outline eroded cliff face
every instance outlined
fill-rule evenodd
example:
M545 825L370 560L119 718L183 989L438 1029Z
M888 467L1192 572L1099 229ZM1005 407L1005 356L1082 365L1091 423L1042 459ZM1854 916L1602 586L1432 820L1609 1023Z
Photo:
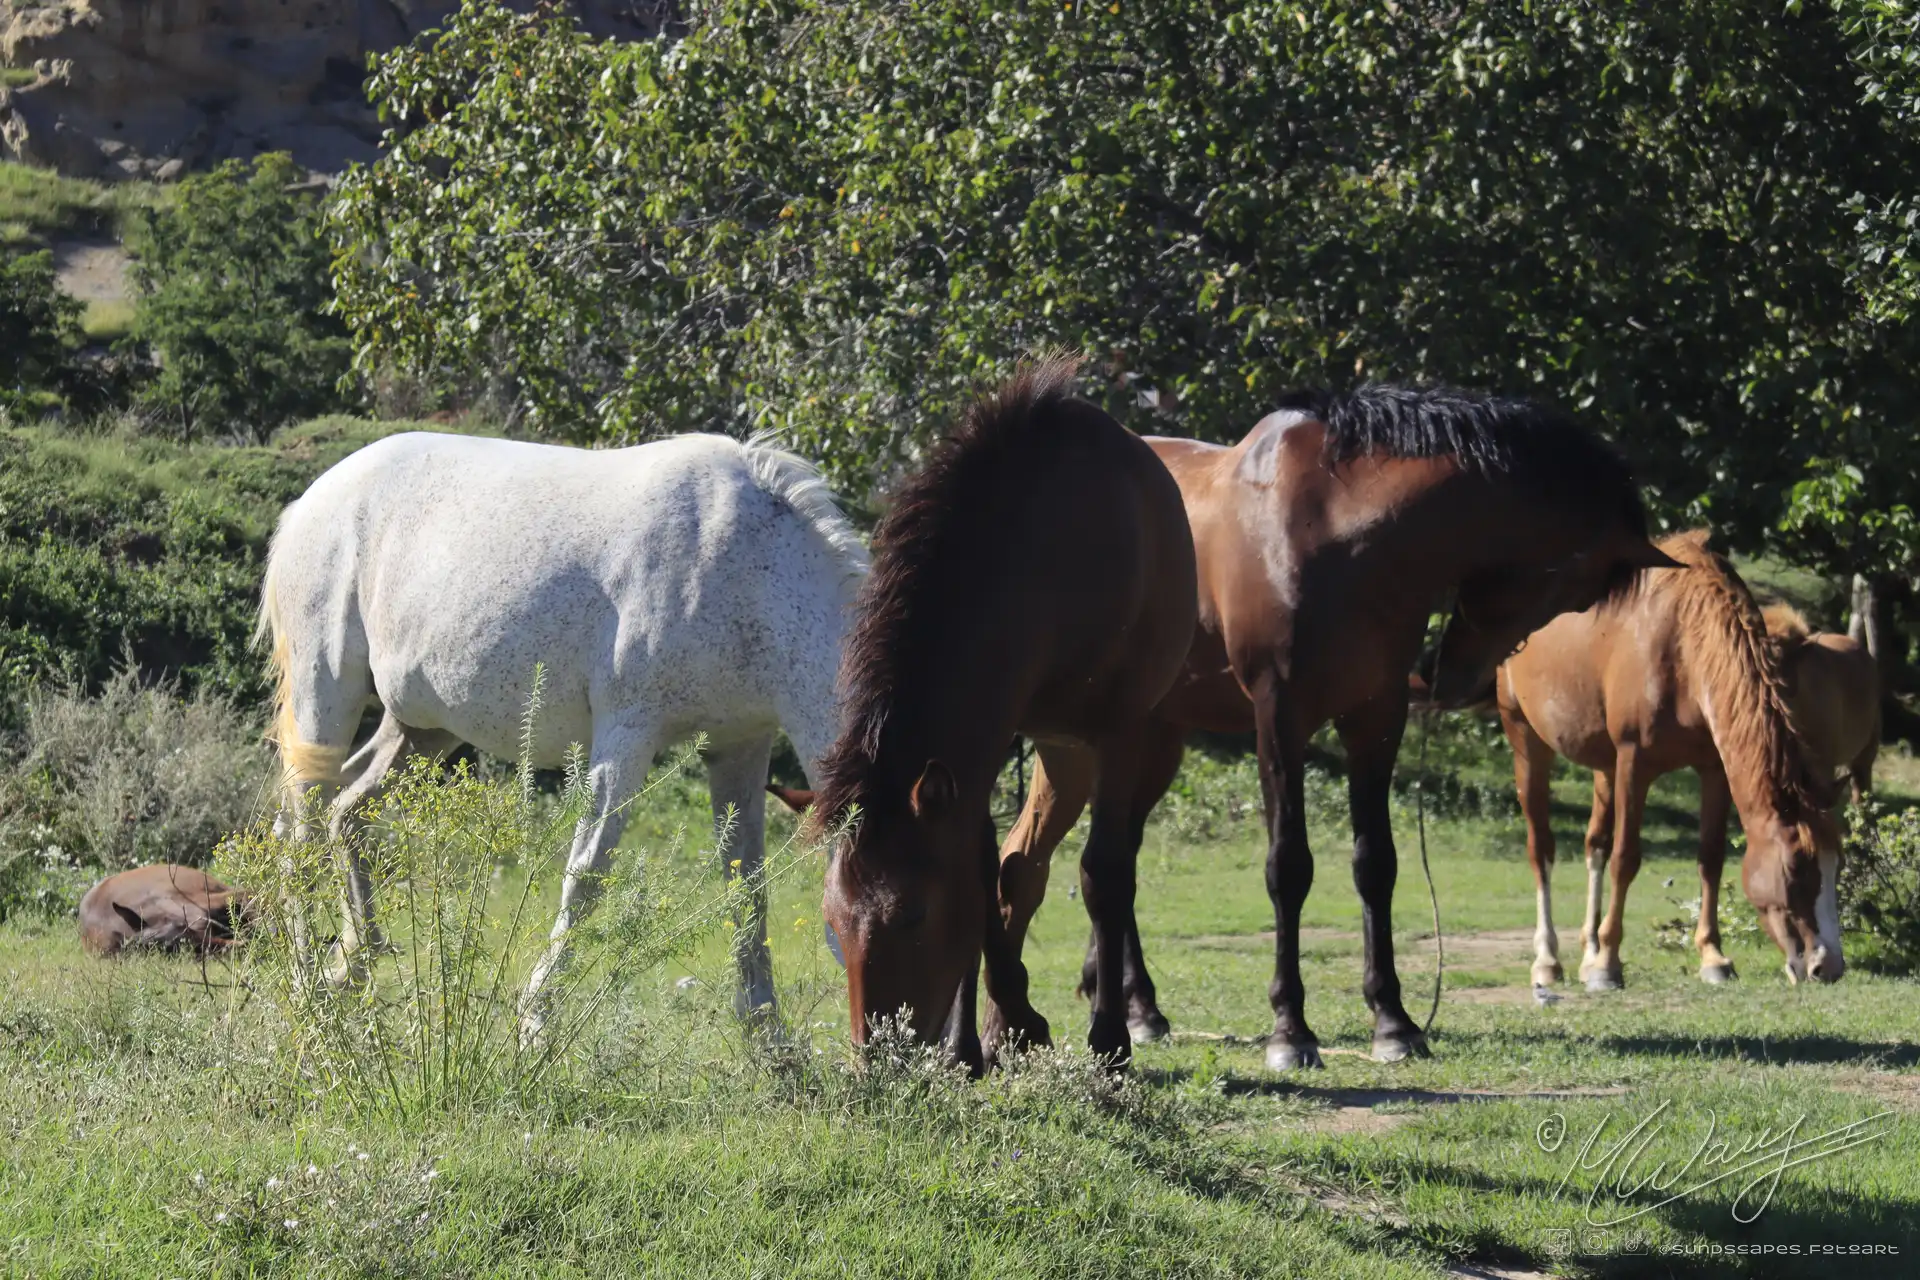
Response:
M368 54L392 48L437 25L459 6L446 0L8 0L0 15L0 55L9 65L33 67L40 75L31 86L0 91L0 143L10 157L87 177L166 177L233 157L285 149L310 170L330 173L375 155L380 126L360 91ZM669 0L571 0L569 6L587 29L599 35L649 39L660 31L672 7Z

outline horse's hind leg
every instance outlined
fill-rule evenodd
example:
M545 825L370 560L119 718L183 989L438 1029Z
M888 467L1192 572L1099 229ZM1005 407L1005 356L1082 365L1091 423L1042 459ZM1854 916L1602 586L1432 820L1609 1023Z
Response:
M1551 823L1551 779L1553 751L1516 709L1502 707L1502 724L1513 750L1516 786L1527 829L1527 852L1536 882L1536 956L1530 975L1535 987L1561 982L1564 974L1558 954L1558 942L1552 916L1551 885L1556 849Z
M1695 942L1701 958L1700 977L1710 984L1722 984L1736 976L1732 962L1723 954L1718 916L1718 900L1723 874L1731 799L1729 786L1723 768L1708 767L1699 769L1701 800L1698 859L1701 882L1700 914L1695 934Z
M1051 1045L1050 1024L1030 1003L1028 976L1021 955L1030 923L1044 900L1052 854L1074 825L1092 793L1096 758L1084 748L1062 744L1036 743L1037 761L1025 807L1000 849L998 875L998 909L987 923L985 950L988 1002L982 1038L985 1055L990 1062L1010 1040L1036 1045Z
M386 944L376 921L367 851L361 838L370 805L385 788L396 765L415 753L437 759L458 746L458 739L444 731L411 729L389 712L385 712L373 736L342 771L351 779L330 807L329 834L341 866L345 895L342 906L342 933L326 974L330 981L345 982L358 977L366 952L379 952Z
M630 723L595 727L587 774L590 809L579 820L565 870L557 915L546 951L533 970L521 1007L521 1037L523 1045L536 1044L544 1033L556 993L551 989L562 980L570 957L569 933L591 910L602 888L611 854L627 821L627 802L643 787L657 742L649 725Z
M1637 763L1637 748L1625 744L1617 748L1614 778L1614 840L1611 861L1611 892L1606 913L1598 931L1598 949L1595 966L1586 976L1589 990L1618 989L1624 985L1623 967L1620 953L1627 896L1641 860L1641 825L1646 795L1652 778Z
M706 758L717 847L726 882L746 881L749 893L747 920L739 921L733 935L739 985L735 997L736 1015L771 1026L776 1016L776 999L767 936L768 892L764 881L765 789L772 743L771 733L743 741L709 747Z
M1605 881L1613 842L1614 820L1614 779L1611 771L1596 770L1593 779L1592 809L1584 843L1587 872L1587 890L1582 929L1583 956L1580 971L1581 978L1591 987L1594 973L1601 967L1599 933L1605 906Z

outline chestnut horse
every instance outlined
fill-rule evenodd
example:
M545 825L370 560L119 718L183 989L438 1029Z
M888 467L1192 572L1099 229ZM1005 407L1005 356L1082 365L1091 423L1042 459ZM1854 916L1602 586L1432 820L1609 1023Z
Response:
M1850 780L1853 799L1858 803L1871 789L1872 772L1881 741L1880 682L1877 663L1864 644L1845 635L1812 631L1803 617L1789 605L1774 603L1761 610L1769 633L1777 648L1789 706L1813 766L1830 777L1844 771Z
M1626 464L1602 440L1564 418L1526 402L1473 397L1456 391L1370 387L1348 394L1309 392L1290 398L1235 447L1162 439L1148 441L1178 482L1193 529L1199 576L1199 624L1178 683L1138 730L1128 791L1109 800L1125 814L1129 876L1146 818L1175 776L1189 732L1256 730L1269 843L1266 877L1276 921L1275 1025L1265 1060L1274 1069L1320 1065L1318 1042L1306 1022L1299 959L1299 916L1314 876L1303 799L1305 749L1312 732L1331 719L1347 749L1354 875L1364 906L1365 996L1375 1015L1374 1055L1386 1062L1425 1051L1425 1036L1404 1009L1393 959L1390 907L1397 866L1388 810L1389 786L1407 715L1408 676L1435 608L1452 610L1432 681L1443 704L1473 696L1523 637L1560 611L1584 609L1650 564L1668 563L1647 540L1643 510ZM1015 956L1045 892L1049 857L1096 786L1107 797L1114 787L1087 753L1043 740L1028 804L1002 848L1000 899L1008 947ZM985 1035L990 1050L1008 1036L1046 1043L1049 1025L1027 1002L1024 971L1009 963L1012 979L989 1012ZM1121 972L1129 1029L1138 1040L1166 1031L1135 933L1129 933ZM1104 945L1082 982L1098 1008L1116 1000Z
M1030 368L972 406L954 434L895 495L875 534L873 564L841 662L842 734L823 760L814 821L833 831L858 816L835 843L823 909L844 950L853 1037L864 1044L874 1019L901 1014L918 1038L933 1041L985 959L990 992L1004 990L1006 957L990 902L996 864L989 794L1013 735L1084 745L1102 775L1081 879L1098 940L1097 968L1111 979L1094 1007L1090 1043L1095 1052L1123 1051L1128 1041L1118 965L1134 916L1127 799L1140 768L1141 723L1175 678L1194 629L1196 591L1192 542L1178 488L1147 446L1101 410L1069 395L1076 364L1054 360ZM963 1000L958 1052L978 1070L979 1043Z
M1730 564L1707 548L1705 530L1667 538L1659 546L1683 567L1645 573L1634 591L1583 614L1561 617L1538 632L1502 667L1496 682L1499 711L1510 741L1537 888L1535 984L1555 983L1562 976L1551 912L1552 837L1549 782L1554 752L1595 771L1594 801L1586 839L1588 886L1581 973L1589 990L1615 989L1624 983L1620 949L1627 893L1641 861L1640 828L1648 787L1663 774L1691 766L1701 777L1701 913L1695 936L1704 980L1719 984L1734 974L1721 948L1717 914L1728 806L1736 806L1748 838L1742 881L1768 932L1785 953L1790 979L1838 980L1844 970L1835 900L1838 853L1826 781L1812 769L1794 727L1787 692L1760 610ZM1600 899L1610 865L1612 893L1603 920Z
M174 864L153 864L110 875L90 888L79 903L78 918L82 944L90 954L105 958L129 949L173 950L189 949L206 955L232 945L247 896L198 869Z

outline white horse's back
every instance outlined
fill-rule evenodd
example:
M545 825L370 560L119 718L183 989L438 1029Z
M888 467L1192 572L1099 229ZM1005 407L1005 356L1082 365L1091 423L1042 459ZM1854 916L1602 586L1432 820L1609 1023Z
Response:
M536 663L545 665L547 682L536 747L539 764L558 763L570 743L590 744L595 710L644 703L654 707L668 741L699 729L716 738L777 723L830 688L842 616L862 564L858 545L807 468L788 456L719 436L685 436L628 449L593 451L484 438L409 432L374 443L325 473L285 514L273 544L264 610L287 661L293 731L300 743L342 750L370 695L407 726L447 732L494 754L513 755Z

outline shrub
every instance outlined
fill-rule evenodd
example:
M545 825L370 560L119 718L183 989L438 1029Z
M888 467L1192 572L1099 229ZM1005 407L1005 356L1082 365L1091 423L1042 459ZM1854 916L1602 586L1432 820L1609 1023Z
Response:
M0 414L37 416L36 410L74 382L73 353L83 339L79 321L84 306L58 289L50 253L42 252L10 255L0 261Z
M265 693L261 659L250 645L267 542L281 509L326 467L373 438L408 426L331 417L280 434L269 447L221 448L148 439L90 439L47 428L0 430L0 704L34 678L96 688L128 657L145 680L176 680L187 693L205 687L245 702Z
M231 160L213 172L183 181L171 203L136 216L132 243L137 255L131 275L143 296L129 339L152 350L160 366L141 396L141 405L165 432L184 438L234 434L257 442L295 418L328 412L343 404L337 385L349 362L344 328L328 314L330 250L320 237L317 201L292 189L303 174L284 153L271 153L248 164Z
M1870 800L1851 811L1839 889L1841 917L1847 961L1870 972L1908 975L1920 970L1920 811L1909 807L1892 813Z
M294 841L260 823L223 844L217 864L221 876L254 892L253 932L243 962L248 982L276 1002L289 1029L288 1083L350 1111L383 1114L404 1122L476 1108L549 1105L621 1068L620 1046L647 1041L623 1022L646 1014L623 997L632 977L690 949L703 936L743 920L765 882L734 880L726 891L679 900L659 868L677 859L679 850L623 851L620 874L607 877L598 909L572 932L572 962L544 990L545 1033L531 1046L520 1040L520 993L549 940L549 891L564 869L577 822L593 803L582 762L576 758L558 798L543 797L525 760L508 780L484 781L462 761L449 772L416 758L367 815L376 825L352 838L366 861L387 949L347 990L328 986L316 942L342 932L339 869L348 851L327 840ZM792 847L768 857L767 880L799 864ZM694 756L691 751L629 804L639 807Z
M226 701L206 692L183 700L172 687L142 687L129 671L108 681L97 698L66 689L35 688L26 695L16 729L0 757L0 859L6 862L0 912L30 907L49 915L72 910L74 893L96 874L159 861L204 865L224 836L248 823L265 796L272 768L258 728Z

